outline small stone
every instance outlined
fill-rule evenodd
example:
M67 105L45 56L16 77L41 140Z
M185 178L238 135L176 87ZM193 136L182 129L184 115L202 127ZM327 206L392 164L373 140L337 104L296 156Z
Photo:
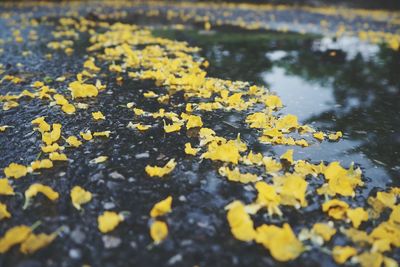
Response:
M105 202L103 205L104 209L108 210L113 209L114 209L116 205L112 202Z
M140 159L149 158L150 154L149 156L149 152L144 152L142 153L136 154L135 157L136 159Z
M181 254L177 254L175 255L168 260L167 264L169 265L173 265L177 263L178 262L182 261L183 258Z
M102 237L102 240L104 244L104 247L108 249L112 248L116 248L117 247L121 244L122 240L118 237L106 235Z
M137 249L137 247L138 247L136 242L135 241L131 241L130 244L130 245L133 249Z
M85 233L78 227L72 231L70 236L73 241L77 244L81 244L85 241L86 237Z
M109 176L114 179L125 179L125 177L121 174L115 171L111 173L110 172Z
M82 254L80 250L78 249L70 249L69 252L69 257L73 259L80 259L82 256Z
M184 202L188 201L187 200L185 196L184 195L180 195L182 196L179 196L178 200L179 198L179 201Z

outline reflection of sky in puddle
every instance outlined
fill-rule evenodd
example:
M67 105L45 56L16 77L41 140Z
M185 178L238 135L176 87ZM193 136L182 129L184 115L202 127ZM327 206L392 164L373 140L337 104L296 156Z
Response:
M311 117L332 109L341 109L340 105L336 103L332 87L328 86L323 87L319 85L305 80L300 76L288 75L284 69L275 65L271 70L261 73L261 76L266 84L270 84L270 89L280 97L285 106L282 110L283 113L288 113L296 115L301 123L303 123L311 118ZM294 159L300 159L321 160L330 162L335 161L341 162L343 166L348 166L353 162L361 166L366 177L371 178L371 182L367 183L368 188L371 189L375 186L383 186L386 184L388 175L385 169L377 166L361 152L351 152L354 148L362 143L359 141L346 139L346 132L344 137L341 141L333 143L327 142L316 142L308 148L301 148L295 147ZM268 53L267 56L271 59L279 60L284 53L277 51L277 53ZM276 146L273 150L279 155L285 152L289 148L285 146ZM329 130L320 125L314 125L321 130ZM358 105L353 101L352 105Z

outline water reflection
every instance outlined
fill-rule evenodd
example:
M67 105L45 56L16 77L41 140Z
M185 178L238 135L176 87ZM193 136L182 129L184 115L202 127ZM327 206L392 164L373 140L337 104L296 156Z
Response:
M369 189L376 187L384 187L386 183L399 184L400 122L400 94L400 81L398 74L400 67L400 53L381 47L364 43L354 38L337 40L305 35L271 33L267 34L257 33L219 32L214 35L204 35L196 31L168 32L174 38L188 41L193 45L199 46L203 49L202 53L211 63L209 71L213 76L229 79L249 81L268 86L280 96L286 106L283 112L296 114L302 123L309 123L326 130L342 130L345 134L345 139L338 143L325 142L295 151L299 157L315 160L319 159L329 161L338 160L347 166L353 161L361 165L367 177L371 180L368 184ZM284 152L287 148L278 146L273 148L278 154Z

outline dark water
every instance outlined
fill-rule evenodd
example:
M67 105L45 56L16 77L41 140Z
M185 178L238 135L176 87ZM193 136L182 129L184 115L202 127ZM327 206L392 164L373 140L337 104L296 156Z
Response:
M374 187L384 188L388 183L399 184L400 162L400 93L400 82L398 74L400 67L400 54L383 46L366 44L355 38L345 38L337 40L315 36L286 33L270 33L246 32L224 29L224 31L211 33L192 31L177 32L162 31L157 34L188 41L192 44L202 48L202 55L210 61L209 73L213 76L227 79L248 81L265 86L279 95L285 106L282 112L298 115L299 121L312 125L321 130L343 131L345 137L338 143L325 142L305 148L295 148L295 157L316 160L332 161L337 160L347 166L353 162L361 166L368 181L367 186L370 190ZM287 148L277 146L273 148L278 154L284 152Z

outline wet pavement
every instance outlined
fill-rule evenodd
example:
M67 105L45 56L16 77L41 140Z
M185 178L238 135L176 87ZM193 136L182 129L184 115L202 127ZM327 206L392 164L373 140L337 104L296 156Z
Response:
M231 234L224 207L237 198L248 204L257 196L252 186L230 182L218 175L219 162L189 157L182 149L186 142L196 142L196 130L165 135L162 125L150 120L144 122L154 126L146 132L134 131L125 126L134 118L133 112L126 109L126 103L133 102L147 111L154 112L165 105L143 98L142 93L151 90L162 93L163 89L149 81L127 79L120 84L115 73L105 72L98 75L108 88L96 97L81 102L89 105L89 109L72 117L38 99L21 99L19 107L0 111L0 125L13 125L0 135L1 169L13 162L30 162L41 156L39 144L40 134L32 130L31 121L40 116L48 116L49 123L62 122L63 136L76 135L87 128L93 131L112 130L110 138L96 138L81 147L68 151L69 162L56 163L54 168L34 173L12 182L16 195L12 197L1 196L1 202L6 204L13 217L1 222L0 231L3 235L12 225L41 223L40 230L49 233L61 228L60 234L53 243L32 255L23 255L16 248L0 256L1 266L152 266L337 266L331 255L315 246L294 261L283 263L276 262L261 245L237 241ZM169 30L159 26L163 20L146 16L129 15L119 19L153 26L154 35L184 41L201 49L195 56L205 58L211 63L207 71L210 76L224 79L245 81L269 88L281 98L285 106L278 114L297 114L300 123L307 123L319 130L331 132L343 130L344 136L339 142L313 143L309 148L293 147L296 160L305 159L313 163L339 161L347 168L353 162L362 169L365 187L357 190L357 196L352 203L358 206L364 205L367 197L387 188L399 185L400 122L398 101L400 82L397 73L400 68L400 54L384 45L376 45L358 40L341 39L325 48L323 44L331 41L319 35L249 31L226 27L206 31L189 22L186 30ZM74 52L68 56L62 51L51 52L46 46L64 7L59 10L45 7L32 12L41 24L36 29L38 38L34 41L10 46L11 30L26 25L23 35L27 40L32 22L23 18L2 16L0 28L3 41L1 59L5 75L15 75L25 80L19 85L3 81L0 89L2 94L22 92L35 80L43 80L57 91L68 94L67 84L56 82L57 77L64 76L71 81L82 68L89 44L88 32L81 32L74 45ZM255 131L243 124L246 112L222 111L202 114L203 123L225 138L235 139L238 133L252 150L270 156L279 156L287 150L287 146L259 145ZM296 234L327 217L321 211L320 204L324 197L308 194L309 207L297 211L292 207L283 207L284 217L277 218L258 213L254 218L256 224L289 222ZM168 195L174 196L173 211L164 218L169 228L169 236L161 245L154 245L148 232L151 221L149 213L153 205ZM57 205L40 196L27 210L22 210L24 199L23 193L30 184L39 181L55 189L61 195ZM104 235L97 230L97 217L104 210L126 211L126 218L113 232ZM146 165L159 165L174 157L178 163L172 175L161 180L150 179L144 171ZM79 185L93 193L93 199L79 213L71 204L69 192L73 185ZM87 18L101 20L95 7L80 8ZM174 110L183 110L183 95L178 95L171 100ZM108 117L103 121L93 121L90 113L101 109ZM344 237L337 235L326 245L330 247L347 244ZM96 165L89 162L102 154L109 157L105 163ZM369 231L382 220L364 223L362 230ZM395 248L387 254L399 262L399 249ZM310 187L315 188L322 184L322 180L310 181ZM323 17L316 15L310 18L317 24ZM370 23L380 31L383 22ZM337 222L339 227L347 226L345 222ZM119 18L105 18L114 22ZM51 14L44 20L43 14Z

